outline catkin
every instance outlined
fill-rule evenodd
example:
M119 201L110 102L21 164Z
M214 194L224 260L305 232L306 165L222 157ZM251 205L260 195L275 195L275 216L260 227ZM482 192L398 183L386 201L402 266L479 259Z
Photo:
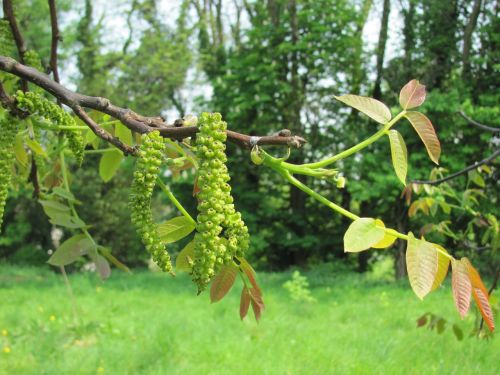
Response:
M142 143L138 155L139 156L134 173L134 178L132 188L132 193L130 199L131 219L143 243L157 265L165 272L172 272L172 266L170 257L165 247L160 238L158 231L158 226L154 223L151 210L151 200L156 181L165 149L165 145L163 140L158 131L154 131L142 136Z
M70 126L77 126L74 118L61 107L45 98L39 94L34 92L26 92L18 91L15 96L17 105L20 109L28 112L31 115L36 115L47 121L49 125L69 127ZM79 130L68 130L62 130L62 132L67 138L69 147L77 161L78 165L81 165L84 155L85 144L82 134Z
M0 229L3 222L3 215L8 193L12 178L12 169L14 161L14 150L13 146L18 127L18 121L8 114L6 114L2 119L0 116Z
M223 264L229 264L235 256L242 256L249 245L249 239L248 230L241 217L240 213L235 210L231 193L230 179L226 165L227 159L225 152L226 131L227 125L221 118L219 113L204 113L200 116L199 129L195 143L195 152L199 161L198 182L198 212L195 239L194 260L192 276L200 292L204 289Z

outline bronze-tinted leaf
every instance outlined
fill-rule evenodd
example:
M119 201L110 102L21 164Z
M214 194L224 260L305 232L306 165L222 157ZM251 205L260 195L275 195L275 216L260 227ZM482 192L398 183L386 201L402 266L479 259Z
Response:
M217 275L212 282L210 293L211 302L214 303L220 301L229 291L233 285L235 281L238 270L237 266L232 263L222 267Z
M483 283L479 274L477 270L475 269L467 258L462 258L462 260L467 266L467 267L472 288L472 293L476 303L484 320L491 332L493 332L495 327L493 313L489 301L489 295L487 290Z
M425 101L426 93L425 86L420 84L418 80L414 79L409 82L401 89L400 93L399 100L401 107L405 110L417 107L421 105Z
M411 111L406 113L405 117L408 119L418 134L424 144L426 148L430 158L435 164L439 164L439 159L441 151L440 143L433 126L430 120L426 116L419 112Z
M247 315L250 304L251 298L250 293L247 287L245 285L242 290L240 301L240 318L243 320L246 316Z
M457 310L463 320L468 311L470 306L471 290L472 289L468 270L467 265L463 260L452 260L452 290L455 303Z
M421 299L431 291L432 289L438 268L438 254L433 244L424 240L418 240L409 232L408 247L407 245L406 259L408 275L411 287L417 296Z

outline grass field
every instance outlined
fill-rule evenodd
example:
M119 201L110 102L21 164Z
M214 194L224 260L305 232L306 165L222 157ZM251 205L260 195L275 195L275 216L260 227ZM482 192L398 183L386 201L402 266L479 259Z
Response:
M0 374L234 374L472 374L500 374L500 344L496 336L490 341L467 337L459 342L448 327L441 336L425 328L416 329L415 318L428 311L445 316L468 331L474 318L473 313L462 323L454 309L449 285L434 293L422 302L415 297L406 282L397 284L357 275L343 274L310 274L312 295L319 301L311 304L294 303L282 285L291 274L259 274L267 308L260 323L256 324L252 317L241 322L238 315L240 287L236 288L221 303L210 305L207 293L197 297L187 276L172 277L146 272L136 272L133 276L115 271L110 280L103 283L94 275L70 275L78 312L76 319L61 276L48 271L2 266L0 270Z

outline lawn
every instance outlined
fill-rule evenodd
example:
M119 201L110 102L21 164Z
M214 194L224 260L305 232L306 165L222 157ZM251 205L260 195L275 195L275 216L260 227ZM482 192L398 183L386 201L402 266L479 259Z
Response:
M417 299L406 282L392 283L365 276L334 272L309 274L312 294L318 301L311 303L294 303L282 285L291 274L258 274L267 307L260 323L256 323L252 316L241 322L238 315L240 287L234 288L222 302L211 305L207 293L197 296L187 276L172 277L140 270L131 275L115 271L109 281L102 282L93 274L70 275L76 303L76 318L61 275L48 271L0 266L0 374L236 374L465 374L499 374L499 339L483 340L467 337L461 341L457 340L449 327L440 335L425 328L416 329L415 319L428 311L447 317L468 332L474 319L473 313L462 322L454 310L449 283L422 301Z

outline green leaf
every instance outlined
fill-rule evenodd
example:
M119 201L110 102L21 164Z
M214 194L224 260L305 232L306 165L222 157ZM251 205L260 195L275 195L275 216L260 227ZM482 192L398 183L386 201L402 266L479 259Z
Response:
M158 225L158 231L162 242L167 243L172 243L177 241L185 237L191 233L195 229L195 225L188 219L184 216L180 216L169 220L163 223Z
M378 225L375 219L371 218L358 218L348 228L344 236L344 252L358 252L369 249L369 248L383 240L385 233L384 228Z
M455 304L456 308L460 315L462 319L463 319L469 310L471 297L472 288L469 276L467 265L463 260L452 260L452 290Z
M194 255L195 241L193 240L188 243L181 251L177 256L176 261L176 268L178 271L191 272L192 267L192 263L194 260Z
M69 215L70 209L71 208L61 203L54 200L39 200L40 205L41 204L44 211L49 218L53 218L59 215L64 214Z
M28 138L25 141L28 147L36 154L45 158L49 157L48 156L42 146L36 141Z
M232 263L222 266L219 272L212 282L210 293L210 298L212 303L220 301L229 291L233 285L235 281L238 271L238 267L233 263Z
M28 155L24 147L23 143L23 139L22 135L18 134L17 134L15 139L14 148L15 155L16 159L19 163L22 166L26 168L28 164Z
M384 124L390 121L392 116L390 111L388 107L383 103L377 100L372 98L354 95L344 95L342 96L335 96L335 100L336 99L360 111L379 123Z
M63 214L57 214L53 216L50 218L50 222L54 225L61 226L73 229L83 228L87 226L85 222L78 218L70 215L62 213Z
M390 142L392 162L396 174L403 184L406 186L407 164L408 164L407 157L407 150L405 142L400 133L396 130L390 130L388 135Z
M468 177L470 181L471 181L478 186L482 188L486 187L485 186L485 182L484 179L481 175L477 170L473 170L469 172L468 173Z
M99 173L103 181L106 182L110 181L117 171L124 156L120 151L116 150L116 151L105 152L101 158L99 166Z
M406 256L407 270L410 283L411 286L416 295L421 299L431 291L435 280L438 268L438 254L433 244L423 240L415 239L412 233L409 234Z
M421 105L425 101L426 95L426 91L425 86L420 84L418 80L414 79L409 82L401 89L400 93L399 100L401 107L405 110L417 107Z
M115 126L115 136L119 138L122 142L130 146L132 146L133 142L132 141L132 135L131 130L126 127L122 124L118 122Z
M48 263L55 266L64 266L72 263L76 260L82 256L87 254L94 246L93 242L87 237L83 234L79 234L72 237L67 240L62 244L58 248L52 255L49 259Z
M441 147L434 128L430 120L426 116L421 113L412 111L406 113L405 117L409 120L424 144L426 148L430 158L435 164L439 164L439 159L441 151Z
M52 192L56 195L65 199L72 202L76 202L77 201L72 193L60 187L54 187L52 190Z

